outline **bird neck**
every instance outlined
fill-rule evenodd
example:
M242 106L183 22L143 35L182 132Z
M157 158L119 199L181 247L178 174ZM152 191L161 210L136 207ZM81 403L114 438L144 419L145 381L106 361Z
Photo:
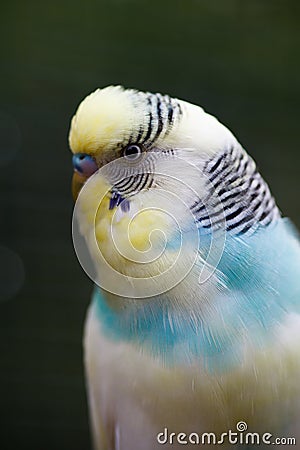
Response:
M299 245L289 222L280 218L276 225L262 228L252 236L228 236L221 260L214 274L202 285L198 285L197 264L185 279L177 286L164 294L146 299L132 299L119 297L96 288L93 297L93 305L104 334L112 340L129 344L170 366L191 363L200 360L204 366L213 371L241 363L245 345L259 349L275 339L278 327L285 319L287 310L298 312L297 300L298 296L293 280L300 278Z

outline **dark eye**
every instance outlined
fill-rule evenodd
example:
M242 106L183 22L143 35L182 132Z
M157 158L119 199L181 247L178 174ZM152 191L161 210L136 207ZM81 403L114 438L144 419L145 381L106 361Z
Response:
M131 144L124 149L123 156L127 159L133 161L137 159L138 159L142 152L142 150L140 146L136 144Z

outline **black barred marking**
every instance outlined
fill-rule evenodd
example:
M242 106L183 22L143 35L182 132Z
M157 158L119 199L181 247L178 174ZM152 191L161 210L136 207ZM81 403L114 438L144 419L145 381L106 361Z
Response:
M125 180L124 179L122 184L117 183L115 186L119 192L123 195L133 194L145 188L150 184L149 181L149 177L144 175L145 174L141 174L129 178Z
M224 178L223 173L217 174L220 175L218 181L216 181L215 180L216 177L213 174L212 177L210 179L210 181L213 185L213 190L215 190L224 182ZM239 180L239 179L238 175L232 175L227 178L227 181L229 184ZM242 184L242 180L240 180L240 182L237 186ZM231 169L228 171L230 172L233 170ZM214 184L214 180L215 182ZM227 176L227 173L226 174Z
M141 125L137 134L136 132L136 140L134 140L134 136L130 136L130 143L140 143L148 147L155 143L160 136L167 136L175 124L179 121L181 116L183 113L182 108L178 100L172 98L166 95L146 93L144 98L146 102L146 108L148 115L147 125Z
M255 204L253 201L253 205L252 212L253 212L257 211L261 205L261 201L259 199Z
M205 205L201 204L194 212L194 214L200 213L202 211L206 210L206 209Z
M180 104L181 103L177 103L178 111L179 109L179 114L182 115L183 113L182 108Z
M154 181L155 165L155 161L158 156L153 152L149 152L141 161L138 167L140 173L136 173L137 167L129 164L125 164L124 166L120 166L116 167L116 171L111 174L111 180L117 192L121 195L126 197L134 194L144 189L148 189L152 186Z
M238 198L239 197L240 197L246 193L248 189L246 188L244 189L240 189L235 192L231 193L222 189L219 194L219 198L220 197L222 201L226 201ZM252 194L255 195L255 199L257 196L256 194Z
M136 176L130 177L124 180L120 183L116 183L115 185L118 190L119 191L123 193L130 191L130 190L136 183L139 177L138 175Z
M173 107L170 101L170 104L168 106L168 122L171 127L173 123L173 116L174 112Z
M221 181L222 179L222 175L219 171L215 171L210 178L211 183L212 182L215 181L217 177L219 177Z
M218 217L223 214L221 213L224 211L223 205L220 206L222 207L218 210L212 213L202 217L201 218L200 220L202 221L206 221L216 217ZM226 208L225 210L229 210L236 206L236 203L231 203L230 205L226 206ZM229 221L229 217L228 215L228 219Z
M152 124L153 118L151 110L149 114L149 119L148 128L145 138L144 138L142 143L145 144L146 144L150 137L152 133Z
M251 221L252 216L250 215L246 215L238 221L231 224L227 226L227 230L233 230L238 227L242 225L246 224ZM252 226L250 225L246 225L250 228Z
M268 216L269 212L270 211L265 210L261 215L259 220L262 221Z
M140 181L140 183L137 187L138 190L142 190L148 186L149 185L149 181L150 175L149 173L145 174L144 174ZM143 179L144 177L144 181Z
M244 207L240 206L237 210L235 210L229 214L227 215L226 216L226 221L231 221L229 220L237 218L244 210Z
M162 116L161 111L161 102L158 96L157 97L157 111L158 125L156 133L153 139L153 143L157 140L161 133L163 129L163 125L164 125Z
M257 171L255 163L240 146L218 154L206 163L203 170L208 179L207 184L208 191L211 198L215 197L220 206L209 207L213 212L209 213L203 201L199 201L194 203L191 209L200 227L208 229L220 224L225 221L227 230L239 234L254 231L260 223L265 226L271 223L280 217L280 213L266 183Z
M224 161L225 156L226 155L222 154L221 155L213 165L213 166L208 169L208 171L210 174L214 172L216 172L216 171L220 165L222 161Z
M142 138L144 131L143 127L141 126L143 125L140 125L138 134L136 139L136 143L140 143L140 141Z

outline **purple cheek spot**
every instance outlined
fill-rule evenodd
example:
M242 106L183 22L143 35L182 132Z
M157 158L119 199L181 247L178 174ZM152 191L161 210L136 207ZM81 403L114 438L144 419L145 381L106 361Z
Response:
M74 170L83 175L87 177L91 176L94 173L98 170L98 167L96 162L94 158L89 155L82 153L78 153L73 155L72 160Z
M129 200L124 198L121 194L115 191L113 191L110 199L109 208L111 210L120 205L121 208L123 212L128 212L130 209L130 204Z
M130 203L128 199L124 199L121 203L121 205L120 205L123 212L129 212L130 208Z

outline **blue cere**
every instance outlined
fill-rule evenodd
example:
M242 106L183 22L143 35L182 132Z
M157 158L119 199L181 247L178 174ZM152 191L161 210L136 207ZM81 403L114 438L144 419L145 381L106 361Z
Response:
M78 153L73 155L72 160L73 166L75 171L83 175L88 177L98 170L98 168L97 164L95 160L92 156L82 153Z

